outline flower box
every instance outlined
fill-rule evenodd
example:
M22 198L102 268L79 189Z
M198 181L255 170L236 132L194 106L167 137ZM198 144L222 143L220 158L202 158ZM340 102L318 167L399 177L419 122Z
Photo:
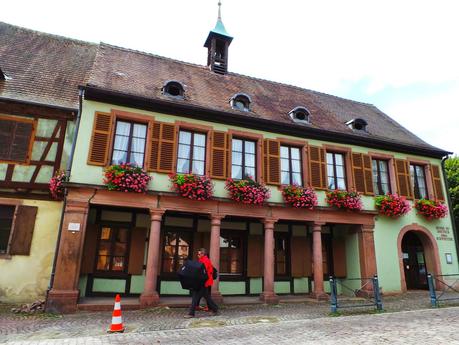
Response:
M112 165L106 168L104 172L104 183L110 191L134 192L141 193L146 193L148 189L148 184L151 178L142 168L126 163L117 165Z
M305 188L300 186L294 185L288 185L282 188L282 194L285 202L293 207L298 208L305 208L311 210L317 205L317 198L316 194L312 188Z
M340 209L344 209L354 211L360 211L362 208L362 203L360 198L360 194L356 192L350 192L342 190L335 190L326 193L326 201L329 205Z
M225 189L228 190L231 199L237 202L245 204L259 205L263 205L264 202L269 199L270 193L269 189L264 185L255 181L251 177L241 180L227 179L225 185Z
M447 206L440 202L428 199L422 199L415 201L415 208L417 209L417 213L422 215L429 220L435 219L439 219L447 216L448 210Z
M201 176L193 174L172 174L168 176L172 184L172 190L176 191L180 196L193 200L204 201L212 198L213 192L213 186L212 182L208 176Z
M388 194L375 197L375 206L378 210L379 214L395 218L402 216L408 213L411 209L409 202L403 197L399 196L396 194L392 194L388 193Z
M63 182L67 181L67 177L64 170L58 170L55 174L50 180L49 183L49 187L50 193L53 199L60 200L64 197L64 191Z

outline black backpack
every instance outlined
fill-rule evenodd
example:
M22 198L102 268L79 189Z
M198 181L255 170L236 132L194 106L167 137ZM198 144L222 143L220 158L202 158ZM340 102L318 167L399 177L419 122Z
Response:
M216 280L218 277L218 272L216 268L214 266L213 268L213 272L212 276L213 280Z

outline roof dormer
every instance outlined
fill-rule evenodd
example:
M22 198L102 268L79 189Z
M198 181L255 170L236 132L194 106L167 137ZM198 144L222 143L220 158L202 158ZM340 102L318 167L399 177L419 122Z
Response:
M366 128L368 124L365 120L360 118L355 118L357 119L353 119L347 122L346 123L347 126L352 129L358 131L366 131Z
M289 113L290 118L295 122L309 124L310 122L310 113L307 108L300 106L296 106L298 107L293 108Z

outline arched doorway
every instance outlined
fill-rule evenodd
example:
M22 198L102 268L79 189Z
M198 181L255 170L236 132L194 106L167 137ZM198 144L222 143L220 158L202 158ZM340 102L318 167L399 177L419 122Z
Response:
M437 243L429 230L417 224L412 224L402 228L398 237L398 247L400 262L401 285L402 291L417 289L428 289L427 280L427 273L431 273L438 275L441 273Z
M427 272L425 255L423 246L421 241L417 234L413 231L409 231L403 236L402 243L402 250L403 262L406 285L408 290L417 289L427 289Z

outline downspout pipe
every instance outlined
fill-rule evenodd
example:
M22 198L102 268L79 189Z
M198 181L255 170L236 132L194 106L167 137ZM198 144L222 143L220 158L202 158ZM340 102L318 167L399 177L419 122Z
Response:
M68 179L70 177L71 169L73 161L77 138L79 130L81 117L82 107L82 102L84 98L84 89L80 87L79 92L79 102L77 115L76 120L75 131L70 152L69 159L66 166L66 175ZM57 240L56 242L55 251L50 279L48 288L48 292L52 289L54 281L55 272L60 242L61 237L65 211L67 202L67 189L65 192L63 206L61 213L60 223L59 227Z
M445 182L447 199L449 211L452 222L452 226L454 237L456 248L456 262L459 262L459 234L458 234L454 215L453 211L453 207L451 197L449 191L449 183L447 177L445 166L445 161L450 157L447 155L442 158L441 163L443 178Z

